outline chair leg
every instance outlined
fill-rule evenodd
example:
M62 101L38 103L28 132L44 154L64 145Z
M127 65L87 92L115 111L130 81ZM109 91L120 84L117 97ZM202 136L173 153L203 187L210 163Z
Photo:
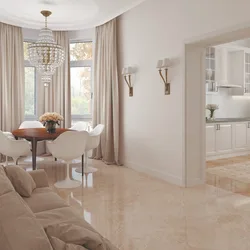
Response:
M70 180L69 174L69 170L70 166L69 168L69 162L67 162L67 171L66 169L67 173L66 176L66 180Z
M6 166L8 166L8 156L6 156L5 165Z
M82 156L82 176L84 176L84 153Z
M15 165L18 165L18 157L12 157Z
M84 160L85 170L89 169L88 168L88 152L85 152L84 156Z

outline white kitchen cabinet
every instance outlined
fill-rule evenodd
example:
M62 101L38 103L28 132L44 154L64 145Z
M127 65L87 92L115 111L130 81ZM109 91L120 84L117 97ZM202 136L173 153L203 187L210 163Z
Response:
M206 49L206 56L205 54L206 66L205 78L206 88L206 93L209 94L217 94L218 92L217 84L218 78L218 71L219 73L218 66L218 57L217 48L213 47L209 47L207 48Z
M235 146L234 146L236 150L247 150L248 146L248 135L250 131L250 129L248 132L248 124L247 122L243 122L241 123L235 123L235 134L234 138Z
M228 75L229 83L233 85L237 84L238 85L242 86L242 88L238 88L232 89L232 95L250 95L250 53L246 52L245 50L241 49L241 50L229 52L228 55L229 59L228 70Z
M230 157L250 153L250 121L248 122L214 123L207 123L206 128L206 154L207 158L217 158Z
M216 152L216 135L215 124L210 124L206 126L206 151L207 155L214 155ZM250 137L249 138L250 140Z
M232 124L218 124L217 127L218 125L216 132L216 149L217 153L225 153L230 152L233 150L232 135Z

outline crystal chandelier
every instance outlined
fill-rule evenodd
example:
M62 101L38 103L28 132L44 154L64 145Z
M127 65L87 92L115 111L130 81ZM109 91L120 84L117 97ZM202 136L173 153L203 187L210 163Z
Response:
M41 13L45 18L45 27L40 30L38 41L28 46L28 54L30 63L35 66L38 71L41 75L41 79L44 84L44 86L48 86L52 80L52 76L55 72L57 67L59 67L63 62L65 58L65 53L62 47L55 42L52 32L47 26L47 17L53 13L44 9Z

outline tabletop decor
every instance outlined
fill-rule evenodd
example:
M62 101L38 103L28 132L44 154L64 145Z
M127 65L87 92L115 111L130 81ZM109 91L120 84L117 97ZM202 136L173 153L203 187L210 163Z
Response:
M215 110L219 109L219 106L216 104L207 104L206 107L206 109L210 111L210 113L209 120L213 120L214 118L214 114Z
M39 121L42 122L46 129L48 133L55 133L56 131L56 125L60 125L59 121L62 121L63 119L63 117L59 114L55 112L48 112L39 117Z

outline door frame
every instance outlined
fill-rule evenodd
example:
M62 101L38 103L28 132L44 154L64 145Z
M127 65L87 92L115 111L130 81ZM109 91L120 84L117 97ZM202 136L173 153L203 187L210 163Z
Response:
M206 140L205 135L205 128L206 124L205 117L205 105L206 101L205 84L203 84L205 77L205 49L210 46L214 46L239 40L250 38L250 23L242 25L219 31L205 35L184 43L184 80L184 107L185 117L183 127L185 136L184 143L184 166L183 173L184 185L185 187L197 185L205 183L206 153L205 144Z

